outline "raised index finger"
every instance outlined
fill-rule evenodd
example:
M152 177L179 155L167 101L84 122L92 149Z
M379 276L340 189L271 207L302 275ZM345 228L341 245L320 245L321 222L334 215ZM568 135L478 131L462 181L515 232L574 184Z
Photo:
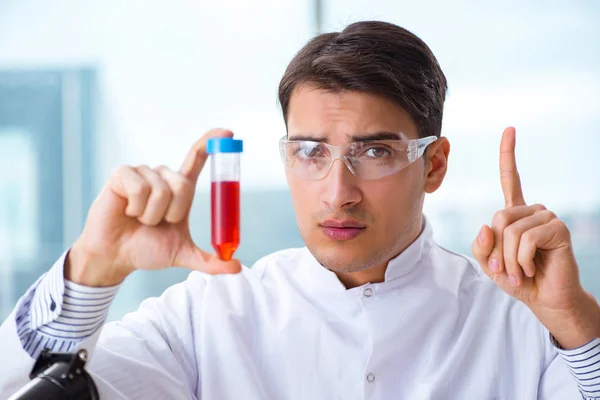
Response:
M519 174L517 169L515 152L516 136L516 132L514 127L509 127L504 130L500 147L500 171L501 185L505 200L505 208L526 204L524 199Z
M231 131L223 129L212 129L202 136L191 148L179 171L182 175L195 184L201 172L208 157L206 150L206 146L208 139L216 137L231 137L234 135Z

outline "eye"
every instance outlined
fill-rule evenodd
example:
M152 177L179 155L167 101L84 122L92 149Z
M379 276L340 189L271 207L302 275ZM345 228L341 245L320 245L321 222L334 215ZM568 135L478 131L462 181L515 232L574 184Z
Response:
M386 148L382 146L378 146L376 147L372 147L367 149L363 154L367 156L367 157L376 158L382 158L391 155L391 152Z
M316 156L318 153L318 147L305 147L303 150L303 156L307 157L308 158Z
M302 143L295 149L294 154L296 156L307 159L317 157L323 154L323 150L321 145L317 144L309 143Z

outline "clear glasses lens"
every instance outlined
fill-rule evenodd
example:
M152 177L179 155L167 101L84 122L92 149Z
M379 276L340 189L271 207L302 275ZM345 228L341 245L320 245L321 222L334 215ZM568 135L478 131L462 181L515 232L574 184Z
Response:
M361 178L370 180L377 179L390 175L406 167L422 155L426 147L438 138L433 136L414 140L387 140L367 142L355 142L340 146L333 146L325 143L309 141L288 141L285 137L281 139L280 144L281 157L286 167L299 176L307 179L316 180L325 177L336 159L342 159L352 173Z

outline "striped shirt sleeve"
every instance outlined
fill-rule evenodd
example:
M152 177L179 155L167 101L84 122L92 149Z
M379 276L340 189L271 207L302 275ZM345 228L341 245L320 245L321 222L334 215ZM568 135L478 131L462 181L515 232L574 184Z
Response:
M552 336L551 341L555 346L565 362L569 370L575 379L582 395L583 399L600 399L600 338L595 338L588 343L578 348L570 350L563 349Z
M64 279L64 263L67 253L65 253L46 274L37 281L19 301L15 315L18 335L25 351L33 358L37 358L43 349L47 348L57 352L68 352L83 340L92 335L100 328L106 319L110 305L117 293L119 286L96 288L79 285Z

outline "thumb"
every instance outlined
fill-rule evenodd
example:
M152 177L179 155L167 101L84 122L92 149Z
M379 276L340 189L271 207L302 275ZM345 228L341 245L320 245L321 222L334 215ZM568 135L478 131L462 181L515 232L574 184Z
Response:
M481 266L485 273L491 276L493 273L489 270L488 261L490 255L493 249L494 243L494 236L493 232L489 226L484 225L479 232L477 238L473 241L472 248L472 252L474 257Z
M236 274L241 272L242 268L241 264L237 259L233 259L226 261L221 260L216 254L212 254L212 255L207 264L206 263L207 269L204 271L210 274Z
M180 252L177 255L174 265L181 267L199 271L213 275L220 274L235 274L240 272L242 268L241 264L238 260L234 259L227 261L221 260L216 254L207 252L199 248L196 245L192 244L182 248Z
M207 150L206 152L207 141L212 138L219 137L231 137L234 135L231 131L223 129L212 129L204 135L192 146L181 167L179 172L195 185L208 157Z

